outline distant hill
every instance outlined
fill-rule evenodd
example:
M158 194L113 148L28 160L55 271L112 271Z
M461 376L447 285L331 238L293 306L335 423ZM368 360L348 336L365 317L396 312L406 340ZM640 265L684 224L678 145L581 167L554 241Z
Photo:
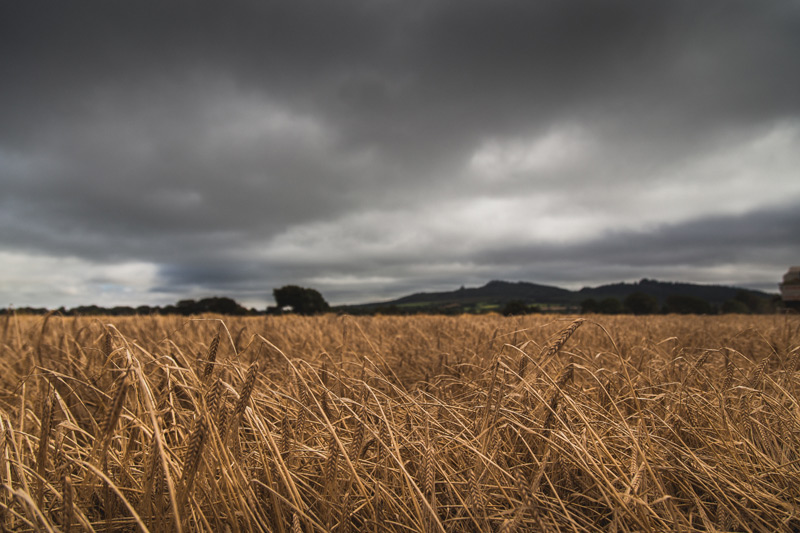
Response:
M523 282L492 281L481 287L439 292L420 292L389 301L332 307L331 311L355 314L387 313L392 314L433 313L455 314L464 313L503 312L507 314L531 311L534 305L539 311L562 312L577 312L588 299L600 305L593 308L599 312L609 312L604 304L611 300L613 312L625 311L621 304L629 294L640 292L649 295L657 301L659 311L664 308L671 312L715 313L718 309L724 312L773 312L779 295L735 287L667 282L643 279L634 283L617 283L572 291L554 286ZM192 315L207 313L230 315L256 315L275 312L275 307L264 311L245 308L228 297L212 297L199 300L182 300L173 305L162 307L139 306L135 308L124 306L106 308L93 305L76 307L68 310L62 307L55 311L66 316L112 315L116 316L162 314ZM14 312L37 314L46 314L47 308L0 309L0 316ZM669 298L680 297L678 302L685 310L679 310L675 301L670 303Z
M526 302L547 303L560 303L570 298L571 291L556 287L525 282L491 281L482 287L476 288L461 288L455 291L432 293L417 293L389 302L393 305L428 303L505 303L511 300L522 300Z
M664 303L667 298L674 295L689 296L704 300L713 305L720 305L727 301L735 298L741 290L760 298L771 299L774 295L759 291L727 286L694 284L688 283L664 282L655 280L643 279L635 283L620 283L605 285L593 288L586 287L577 292L581 301L590 298L598 299L607 298L617 298L621 300L635 292L642 292L658 299L659 303Z
M393 312L418 312L433 311L474 312L499 310L511 301L521 301L528 305L539 305L542 309L565 310L579 309L582 302L588 299L602 300L608 298L615 298L622 301L630 294L640 292L653 296L662 306L669 296L686 296L703 300L714 306L720 306L727 301L734 299L743 291L753 297L767 301L773 298L773 294L734 287L666 282L643 279L634 283L618 283L572 291L558 287L525 282L492 281L481 287L473 288L462 287L453 291L413 294L389 301L337 307L339 311L355 313L368 313L382 310Z

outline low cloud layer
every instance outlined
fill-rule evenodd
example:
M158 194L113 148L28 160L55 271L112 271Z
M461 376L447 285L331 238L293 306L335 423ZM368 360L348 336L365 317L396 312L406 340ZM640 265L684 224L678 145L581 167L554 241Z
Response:
M800 179L800 103L793 88L800 86L800 8L796 2L454 2L226 2L163 2L55 4L32 0L0 6L0 293L1 305L160 304L184 297L227 295L261 308L271 300L271 289L290 282L315 286L334 304L389 298L409 292L482 284L491 279L525 280L574 287L643 277L741 285L772 290L787 266L800 263Z

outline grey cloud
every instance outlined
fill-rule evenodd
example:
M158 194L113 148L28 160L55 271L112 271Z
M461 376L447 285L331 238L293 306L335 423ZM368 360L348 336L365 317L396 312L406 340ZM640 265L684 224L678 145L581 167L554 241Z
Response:
M556 282L590 276L611 278L649 267L688 276L712 264L770 258L775 265L789 260L798 240L764 221L787 227L797 222L776 201L798 202L788 141L753 159L754 169L775 158L784 162L763 175L763 193L732 185L726 201L740 202L751 215L735 218L723 207L699 203L687 175L694 171L707 192L724 183L725 167L697 170L709 153L732 154L782 123L796 133L800 107L794 88L800 85L800 8L795 1L559 2L477 1L395 2L212 2L58 3L30 0L0 6L0 250L86 260L100 265L139 261L154 264L161 278L153 290L231 291L244 296L271 284L296 280L352 279L326 286L337 299L357 299L360 289L374 295L506 276ZM565 236L561 245L528 240L517 246L490 219L468 222L495 246L421 219L448 209L517 197L546 206L519 219L520 227L563 210L581 211L609 230L583 244ZM502 179L485 179L470 169L470 160L486 143L523 148L565 130L585 133L585 145L563 157L563 164L504 169ZM335 242L309 238L309 246L329 246L340 253L308 260L314 249L275 258L264 254L278 238L319 224ZM656 225L624 207L631 196L653 211L647 196L667 183L677 188ZM363 230L340 222L353 214L403 212L403 217L365 218L374 225ZM354 279L388 279L359 286Z
M545 261L551 258L561 261L581 262L590 261L595 265L623 265L630 268L643 269L654 267L677 267L688 265L734 264L738 261L756 262L767 254L772 255L778 253L783 260L790 260L800 244L797 232L800 227L800 214L794 205L783 205L740 215L705 217L678 224L665 225L650 231L617 231L585 243L562 246L550 245L527 249L509 247L486 250L482 258L486 261L508 262L515 265Z
M209 290L234 294L258 292L268 298L271 288L295 281L314 284L333 302L357 302L372 294L377 298L421 290L451 289L461 285L481 285L493 279L524 280L573 287L649 277L677 281L740 283L774 292L783 265L796 259L800 216L794 206L781 206L740 215L722 216L663 226L651 232L619 231L588 242L564 245L542 244L521 248L509 242L459 255L446 249L436 255L404 257L400 254L383 257L355 257L349 262L321 261L316 265L277 264L266 257L260 259L231 256L230 260L201 264L172 264L160 272L167 283L159 289L204 286ZM337 278L345 279L345 283L336 283ZM771 266L774 260L781 266ZM733 276L729 280L718 276Z

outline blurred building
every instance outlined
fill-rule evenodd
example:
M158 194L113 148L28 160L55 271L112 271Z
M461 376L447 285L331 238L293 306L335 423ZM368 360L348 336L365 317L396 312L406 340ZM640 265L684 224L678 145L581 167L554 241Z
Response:
M782 300L787 307L800 308L800 266L792 266L783 277L783 282L779 284Z

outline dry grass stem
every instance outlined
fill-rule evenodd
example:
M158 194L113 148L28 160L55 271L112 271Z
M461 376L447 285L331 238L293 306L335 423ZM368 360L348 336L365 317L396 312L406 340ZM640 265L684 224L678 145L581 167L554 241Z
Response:
M0 330L0 531L24 531L281 532L404 532L421 530L452 533L514 531L620 532L800 531L800 381L796 376L800 354L800 316L604 316L557 318L553 315L502 316L314 317L213 317L65 317L7 316ZM220 356L221 332L231 330L235 357Z

